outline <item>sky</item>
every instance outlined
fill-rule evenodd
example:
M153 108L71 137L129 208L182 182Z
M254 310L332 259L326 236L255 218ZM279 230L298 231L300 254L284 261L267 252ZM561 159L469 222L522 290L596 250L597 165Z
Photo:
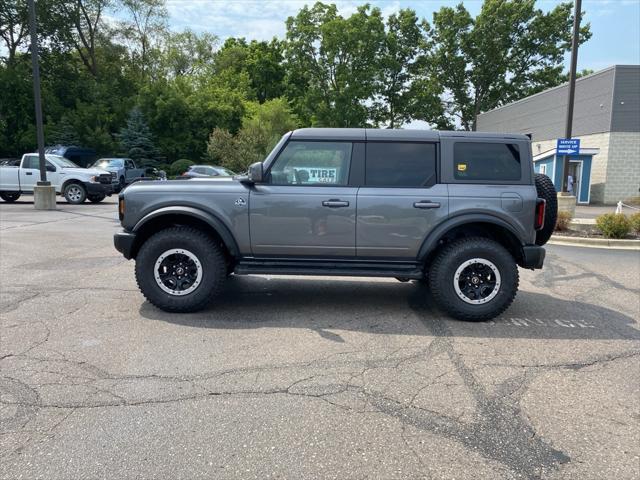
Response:
M314 0L167 0L167 6L170 16L170 27L173 31L188 28L201 32L206 31L214 34L223 40L229 37L243 37L247 39L268 40L274 37L284 38L286 18L294 15L306 4L313 5ZM640 0L583 0L582 10L586 13L582 22L590 22L593 37L579 49L578 70L587 69L600 70L614 64L640 64ZM349 0L324 1L327 3L336 3L341 14L347 16L355 11L357 6L367 3L379 7L385 16L403 8L413 8L421 18L431 21L433 13L443 6L455 6L461 0L368 0L357 1ZM477 15L483 0L464 0L464 4L472 15ZM538 8L550 11L560 0L537 0ZM569 58L567 54L565 61L568 70Z

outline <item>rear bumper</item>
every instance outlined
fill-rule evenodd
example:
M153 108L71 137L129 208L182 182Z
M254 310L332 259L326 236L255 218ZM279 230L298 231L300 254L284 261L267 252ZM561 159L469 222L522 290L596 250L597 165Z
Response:
M117 250L127 259L133 258L134 247L136 236L134 233L128 232L124 230L120 230L114 234L114 245Z
M88 195L102 195L109 196L114 193L114 189L111 183L107 184L90 182L83 182L85 188Z
M522 262L521 267L529 269L542 269L546 253L545 249L540 246L536 245L526 245L522 247Z

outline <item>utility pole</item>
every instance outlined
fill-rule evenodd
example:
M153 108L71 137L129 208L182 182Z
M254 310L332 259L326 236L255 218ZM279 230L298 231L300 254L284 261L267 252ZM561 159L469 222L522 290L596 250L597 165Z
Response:
M574 5L574 18L573 29L569 83L565 138L569 140L572 136L572 126L574 106L577 63L581 15L581 0L575 0ZM569 155L565 154L563 160L562 179L561 192L567 193L569 169Z
M34 205L36 209L44 209L48 210L56 208L55 195L55 189L47 180L44 147L44 139L40 83L39 60L39 52L36 25L36 12L34 0L28 0L31 44L31 49L33 80L34 102L36 122L37 141L39 161L40 179L34 189Z

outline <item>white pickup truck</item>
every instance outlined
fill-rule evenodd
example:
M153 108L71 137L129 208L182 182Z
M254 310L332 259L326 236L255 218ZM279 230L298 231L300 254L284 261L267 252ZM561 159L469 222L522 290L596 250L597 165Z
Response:
M55 187L56 193L62 194L69 203L76 204L82 203L87 199L92 202L97 203L113 193L112 174L104 170L92 168L81 168L62 156L47 154L45 156L46 161L47 179ZM23 194L32 194L35 186L40 178L38 153L24 154L19 164L0 166L0 197L6 202L14 202Z

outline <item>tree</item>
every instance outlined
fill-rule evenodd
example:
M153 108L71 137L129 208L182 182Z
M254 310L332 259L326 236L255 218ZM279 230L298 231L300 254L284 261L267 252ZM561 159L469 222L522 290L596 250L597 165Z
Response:
M217 163L237 172L245 171L251 163L263 160L276 144L284 133L297 128L298 124L297 118L292 113L285 99L274 99L261 104L254 104L248 108L248 114L244 117L241 130L234 136L228 130L217 128L211 133L207 146L207 154L209 161Z
M382 48L377 57L375 72L375 90L371 112L371 117L375 125L395 128L409 121L415 114L427 108L434 110L440 102L437 84L419 76L417 66L420 59L420 46L423 41L423 31L429 27L425 22L419 22L415 12L409 9L404 9L395 14L391 14L387 20Z
M79 137L74 125L70 121L67 115L64 115L47 136L48 143L54 145L76 145L80 144Z
M218 37L210 33L196 33L188 29L178 33L168 33L165 40L165 45L162 60L165 71L167 76L172 77L191 75L199 75L203 74L209 70L213 64L214 58L214 49L218 41Z
M478 16L474 19L461 3L456 8L444 7L433 15L433 29L429 32L426 46L428 59L423 73L437 79L444 90L444 114L433 118L427 114L422 119L452 128L460 127L466 130L475 130L477 115L482 112L516 100L561 83L563 66L563 56L570 46L572 26L571 3L560 4L547 13L535 8L535 0L485 0ZM581 43L591 37L589 24L581 28Z
M97 76L98 70L97 55L96 50L97 46L97 42L103 26L103 15L105 11L111 4L112 0L60 0L59 7L66 19L73 28L73 31L70 30L70 38L83 63L93 76Z
M336 6L318 2L311 8L304 6L296 17L288 17L286 24L287 28L285 50L288 72L288 93L303 124L332 127L349 127L366 126L369 115L366 102L372 98L375 88L376 59L381 50L384 37L384 25L380 10L366 5L359 7L356 13L347 18L338 15Z
M18 48L25 43L29 33L27 1L21 0L0 0L0 37L4 42L8 53L7 64L13 64Z
M157 150L153 142L151 132L139 107L134 107L131 111L125 127L121 129L117 137L123 150L127 156L135 160L147 160L145 163L151 163L147 161L152 160L157 156Z
M137 50L139 53L140 68L143 73L150 67L149 51L153 45L154 39L159 39L161 35L165 33L167 26L168 13L165 7L165 0L121 0L123 6L131 19L124 24L125 36L133 40L138 45Z

